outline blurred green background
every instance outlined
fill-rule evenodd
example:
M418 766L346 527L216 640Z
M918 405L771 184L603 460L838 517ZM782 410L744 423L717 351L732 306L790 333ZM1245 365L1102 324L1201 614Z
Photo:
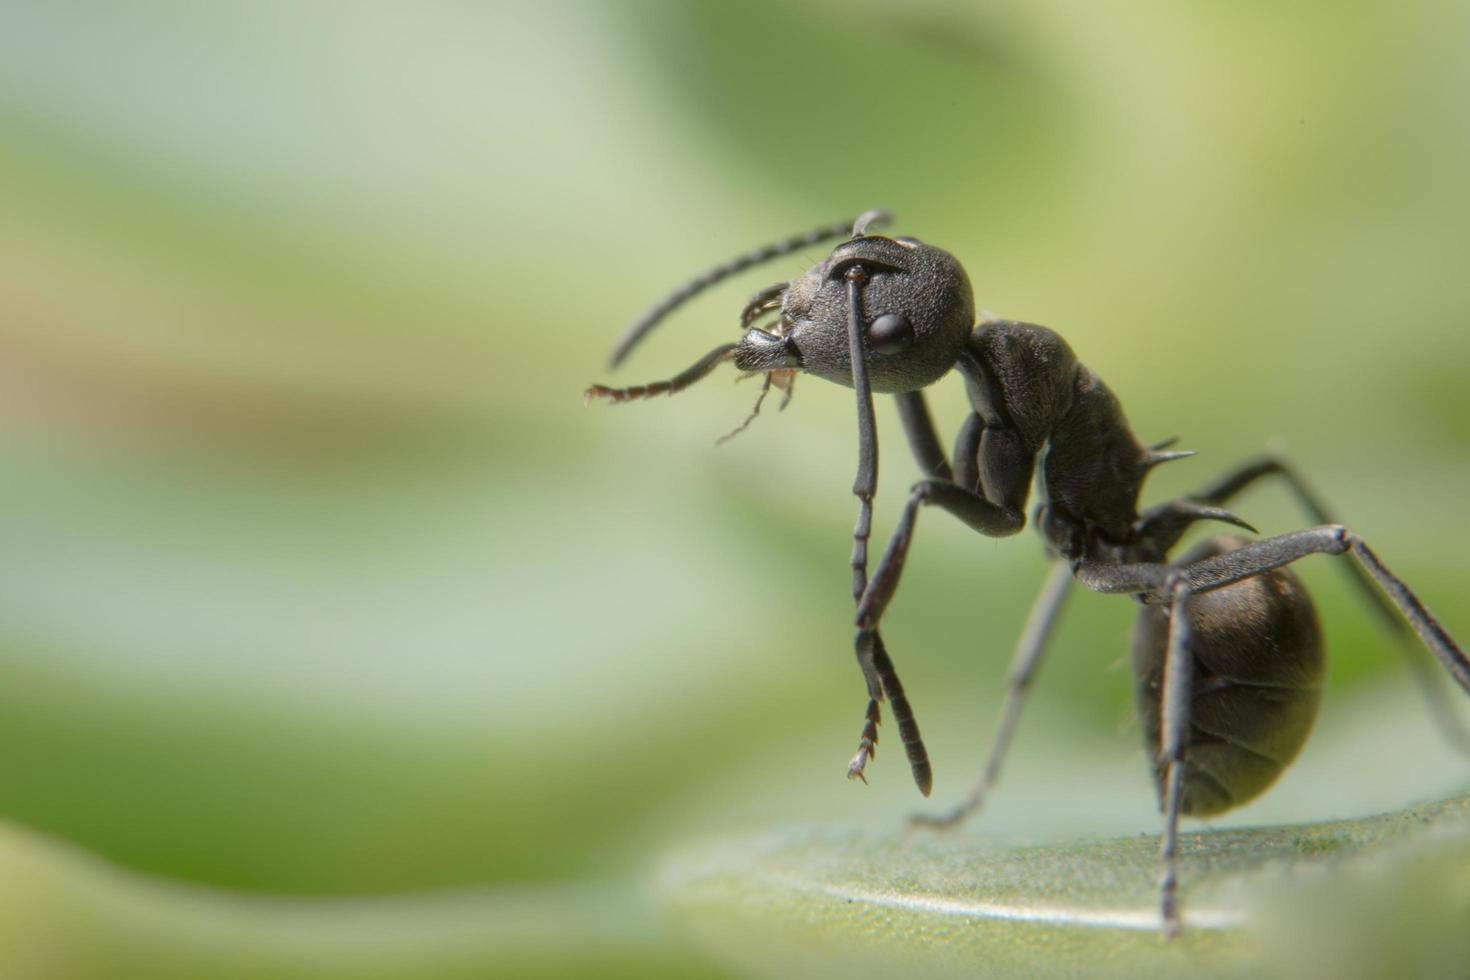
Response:
M1462 638L1468 636L1465 489L1470 480L1470 242L1470 6L1421 0L1388 4L720 2L681 3L5 5L0 22L0 798L0 974L22 976L721 976L661 926L646 881L666 843L700 831L798 821L894 824L919 801L895 748L879 756L867 790L842 778L865 703L850 649L849 547L856 437L849 391L802 378L791 406L716 449L756 393L724 370L674 401L583 409L583 386L664 378L735 332L746 295L821 258L816 248L713 291L663 327L616 376L604 358L620 326L672 285L751 246L878 205L967 264L981 308L1054 326L1120 396L1141 439L1175 436L1200 456L1156 473L1151 496L1181 492L1279 439L1335 508ZM1129 602L1083 594L1071 606L983 831L1034 838L1153 830L1157 819L1128 699ZM1035 536L986 541L937 513L926 518L885 631L934 753L938 804L963 795L981 760L1011 648L1045 565ZM1270 795L1218 824L1354 815L1439 796L1467 782L1407 687L1400 659L1324 558L1302 567L1325 619L1333 664L1322 725L1297 765ZM878 537L885 537L914 470L885 401ZM1268 532L1304 523L1281 491L1260 489L1235 508ZM965 410L953 378L931 396L946 441Z

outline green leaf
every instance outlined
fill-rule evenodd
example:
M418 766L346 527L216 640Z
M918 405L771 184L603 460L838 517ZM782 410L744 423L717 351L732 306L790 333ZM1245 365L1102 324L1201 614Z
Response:
M1457 976L1470 961L1470 801L1470 796L1360 820L1184 834L1180 861L1185 927L1180 939L1166 943L1158 933L1156 840L1151 836L1040 846L1009 846L972 835L832 829L796 829L695 844L666 860L659 879L664 902L682 928L734 968L752 976L931 977L1308 977Z
M376 897L310 898L232 892L129 871L63 842L7 824L0 824L0 974L5 977L176 980L475 980L494 976L530 980L593 976L601 978L709 977L705 968L668 942L644 901L624 882L519 884Z

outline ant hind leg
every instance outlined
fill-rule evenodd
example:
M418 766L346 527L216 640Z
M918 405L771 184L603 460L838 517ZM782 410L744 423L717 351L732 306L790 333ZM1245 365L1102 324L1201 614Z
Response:
M1018 722L1025 695L1043 656L1073 581L1071 571L1064 561L1056 561L1031 611L1012 660L1005 699L1000 718L981 776L968 798L947 813L940 815L917 815L910 819L911 826L946 827L955 826L980 808L997 780Z

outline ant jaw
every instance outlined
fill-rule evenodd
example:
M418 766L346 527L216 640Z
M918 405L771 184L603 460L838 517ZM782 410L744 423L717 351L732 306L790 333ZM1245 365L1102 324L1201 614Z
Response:
M803 365L801 353L789 337L783 333L773 333L757 328L750 328L735 347L733 357L736 367L743 372L754 373L781 371L800 371Z

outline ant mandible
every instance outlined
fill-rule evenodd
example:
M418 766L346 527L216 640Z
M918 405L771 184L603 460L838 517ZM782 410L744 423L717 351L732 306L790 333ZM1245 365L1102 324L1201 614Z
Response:
M795 375L801 371L856 390L860 461L853 490L860 503L851 561L856 617L855 652L870 695L862 734L847 775L861 779L876 749L881 701L889 700L918 788L927 797L933 776L917 723L878 629L897 587L921 508L936 505L985 536L1009 536L1023 529L1029 489L1041 498L1033 519L1055 563L1016 649L998 730L979 783L966 801L944 816L916 818L917 823L951 826L978 808L997 777L1028 687L1073 581L1097 592L1132 594L1142 605L1131 646L1136 698L1162 809L1160 905L1163 933L1172 938L1180 929L1176 856L1179 816L1216 814L1252 799L1273 782L1300 749L1315 718L1323 673L1323 647L1313 602L1288 565L1311 554L1353 555L1349 567L1363 595L1397 630L1407 622L1463 689L1470 693L1470 661L1409 588L1388 570L1362 539L1333 520L1288 462L1270 454L1248 462L1194 493L1139 511L1138 496L1148 471L1163 462L1191 455L1137 442L1114 395L1055 332L1039 325L986 318L977 325L969 278L953 255L912 238L871 234L889 215L871 210L852 221L823 227L743 255L685 284L634 321L617 341L610 363L616 367L659 321L701 291L743 269L834 238L848 238L802 277L762 289L744 306L741 341L722 345L670 380L620 389L592 385L584 396L619 401L681 391L727 360L747 374L764 373L765 383L747 425L774 384L789 396ZM878 465L872 391L894 394L904 432L925 478L917 482L870 580L867 555ZM1192 524L1203 519L1255 530L1222 506L1256 480L1279 476L1318 526L1251 542L1236 535L1211 538L1175 560L1168 554ZM971 408L947 462L922 392L954 368L962 374ZM770 312L779 314L768 327L755 324Z

